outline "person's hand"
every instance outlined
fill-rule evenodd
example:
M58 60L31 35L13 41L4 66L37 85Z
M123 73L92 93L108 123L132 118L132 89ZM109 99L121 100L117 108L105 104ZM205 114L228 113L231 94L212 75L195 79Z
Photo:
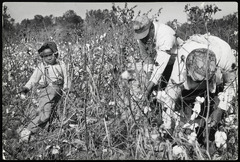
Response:
M63 79L58 79L55 81L53 81L53 84L58 85L63 85L64 83Z
M22 94L22 93L26 94L30 91L29 88L25 87L21 87L20 90L20 92L18 93Z
M208 120L208 125L209 127L213 127L217 125L220 121L222 117L222 115L224 111L225 110L223 110L219 108L218 108L214 110L210 116Z

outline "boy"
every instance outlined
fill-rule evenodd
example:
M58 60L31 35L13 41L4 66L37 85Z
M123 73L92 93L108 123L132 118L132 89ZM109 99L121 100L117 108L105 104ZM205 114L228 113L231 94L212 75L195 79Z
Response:
M39 54L42 59L42 63L35 69L29 81L22 87L21 94L25 94L30 91L31 88L35 86L40 90L39 97L39 107L38 107L36 116L28 125L26 129L25 127L21 133L22 140L29 140L30 134L35 133L39 127L43 127L49 122L52 113L58 102L61 100L62 90L65 91L69 89L70 85L68 81L67 68L64 62L57 60L58 56L58 52L56 44L53 42L45 42L38 51Z

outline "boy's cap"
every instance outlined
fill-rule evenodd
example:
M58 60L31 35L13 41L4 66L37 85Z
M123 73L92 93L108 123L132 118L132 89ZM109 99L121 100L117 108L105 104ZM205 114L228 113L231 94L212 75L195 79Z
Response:
M54 52L52 53L56 53L58 51L57 46L54 42L45 42L38 51L38 54L39 52L40 56L43 56L44 55L43 51L48 48L49 48Z
M201 81L206 80L206 75L207 75L206 71L208 68L208 75L209 79L211 79L215 73L216 69L216 57L214 52L208 49L204 48L200 48L192 51L190 53L187 57L186 62L186 66L187 72L194 81ZM207 63L207 53L208 51L209 60L208 58L209 64L207 64ZM207 66L208 65L210 66Z
M142 39L146 37L148 35L151 24L151 22L149 18L145 15L141 16L137 16L133 22L134 34L135 39Z

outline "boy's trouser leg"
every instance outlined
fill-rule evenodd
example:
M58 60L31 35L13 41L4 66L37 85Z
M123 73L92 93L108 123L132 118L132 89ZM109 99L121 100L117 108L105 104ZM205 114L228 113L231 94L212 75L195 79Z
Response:
M34 133L36 132L39 126L45 126L49 120L52 112L54 108L60 99L60 93L61 95L60 88L56 87L48 87L46 88L41 90L39 100L39 107L37 116L30 122L27 128L29 130Z

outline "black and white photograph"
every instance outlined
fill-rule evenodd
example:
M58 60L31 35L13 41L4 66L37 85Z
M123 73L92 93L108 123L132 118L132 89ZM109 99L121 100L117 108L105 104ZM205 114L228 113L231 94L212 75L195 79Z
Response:
M238 154L238 1L211 1L127 2L82 2L78 1L32 2L2 2L2 160L238 160Z

